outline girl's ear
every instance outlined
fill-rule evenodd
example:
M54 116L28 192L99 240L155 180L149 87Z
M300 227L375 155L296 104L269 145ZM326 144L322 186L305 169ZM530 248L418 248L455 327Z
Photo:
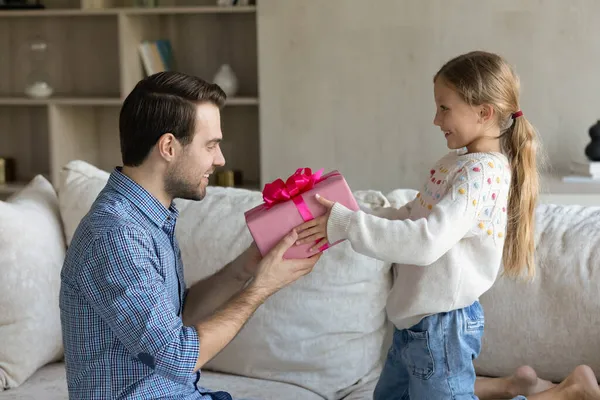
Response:
M493 107L489 104L482 104L479 108L479 116L482 123L488 122L489 121L493 119L495 115L495 111Z

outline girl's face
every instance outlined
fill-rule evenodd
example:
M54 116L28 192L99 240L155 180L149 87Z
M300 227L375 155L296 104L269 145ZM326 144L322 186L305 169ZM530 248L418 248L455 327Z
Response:
M457 92L440 77L434 81L434 94L436 106L436 113L433 123L441 128L447 143L448 148L453 149L467 148L469 152L482 151L496 151L496 149L480 149L481 145L486 139L485 135L492 120L493 109L487 105L477 106L472 106L461 99Z

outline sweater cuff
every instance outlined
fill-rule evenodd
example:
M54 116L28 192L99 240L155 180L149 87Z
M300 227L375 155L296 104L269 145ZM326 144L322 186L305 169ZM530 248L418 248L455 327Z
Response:
M335 243L338 241L343 240L348 238L348 229L352 216L355 212L336 202L331 210L327 226L327 234L329 243Z

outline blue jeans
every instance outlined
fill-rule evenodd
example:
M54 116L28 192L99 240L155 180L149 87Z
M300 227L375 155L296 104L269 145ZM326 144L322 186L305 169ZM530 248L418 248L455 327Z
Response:
M472 361L479 355L484 327L484 313L481 304L477 301L470 306L459 310L428 316L409 329L394 331L393 343L389 351L385 365L374 392L374 400L469 400L478 399L474 394L474 387L476 376ZM524 396L519 396L514 399L526 400Z

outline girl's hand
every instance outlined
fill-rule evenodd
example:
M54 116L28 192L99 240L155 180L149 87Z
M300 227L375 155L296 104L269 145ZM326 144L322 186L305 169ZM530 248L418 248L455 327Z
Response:
M317 242L314 246L309 249L309 252L314 252L324 245L328 243L327 232L327 226L331 211L335 203L322 197L317 194L316 197L317 201L327 209L325 214L312 220L299 225L296 229L298 233L298 240L296 241L296 245L300 245L312 242Z

